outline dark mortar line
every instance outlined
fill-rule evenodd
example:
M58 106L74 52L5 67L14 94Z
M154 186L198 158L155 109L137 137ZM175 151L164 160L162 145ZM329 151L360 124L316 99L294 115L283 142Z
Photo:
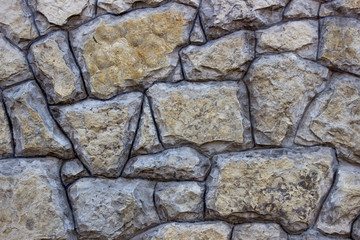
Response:
M282 21L282 22L286 20L284 14L285 16L285 12L288 7L293 1L294 0L289 0L285 5L281 13Z
M321 32L321 26L320 11L322 4L321 2L319 5L319 7L317 12L318 26L318 41L317 48L316 57L316 61L320 60L319 59L320 46Z
M160 216L158 208L158 204L157 204L155 195L156 191L156 188L158 184L158 182L156 182L154 186L152 198L155 210L157 215L159 219L159 223L163 223L163 221Z
M199 9L197 9L194 20L193 19L193 24L190 30L188 38L188 42L189 46L191 44L191 40L189 39L191 39L191 35L193 32L195 28L196 22L199 15Z
M40 31L36 23L36 19L35 21L36 17L35 14L30 6L28 2L28 0L25 0L26 5L31 13L33 25L34 25L38 35L39 36L41 35Z
M201 15L200 11L201 12L200 8L201 10L202 6L202 0L200 0L199 5L199 9L198 7L199 13L199 20L200 26L202 30L203 34L205 38L205 43L204 43L205 45L208 41L208 40L205 28L203 22Z
M232 240L233 239L234 229L236 225L234 224L231 229L228 240Z
M95 7L94 5L95 9L94 12L94 16L97 16L98 10L98 0L95 0Z
M202 195L203 207L203 211L202 215L203 214L202 218L203 222L206 218L206 208L207 210L206 201L206 196L209 188L207 184L207 181L206 180L212 168L210 165L209 172L206 177L204 181L203 180L204 187L204 191Z
M185 72L184 68L184 64L183 64L180 52L182 51L182 49L186 48L184 47L178 50L178 56L179 60L178 63L180 66L180 68L182 75L183 80L188 80L188 79Z
M351 225L350 234L350 239L354 239L352 235L352 234L354 230L354 225L357 220L360 220L360 213L353 221Z
M12 121L9 113L4 99L2 95L1 97L2 103L7 120L8 120L9 128L11 136L12 155L13 159L15 156L16 152L15 150L16 144L14 136L14 130Z

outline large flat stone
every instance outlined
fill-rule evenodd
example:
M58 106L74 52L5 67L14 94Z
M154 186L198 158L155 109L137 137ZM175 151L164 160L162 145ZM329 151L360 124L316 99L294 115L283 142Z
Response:
M305 0L307 1L299 0L292 0L287 6L283 13L285 19L293 19L306 18L317 17L321 1L317 0Z
M248 240L252 239L271 240L287 240L287 235L285 231L277 224L271 223L266 224L264 223L245 223L247 224L236 225L234 228L231 240Z
M331 148L313 147L311 148L269 149L219 154L213 157L213 167L207 181L208 189L206 195L207 218L223 219L234 222L240 222L257 220L277 222L289 233L300 233L313 225L317 214L320 209L323 200L326 196L331 186L335 169L335 153Z

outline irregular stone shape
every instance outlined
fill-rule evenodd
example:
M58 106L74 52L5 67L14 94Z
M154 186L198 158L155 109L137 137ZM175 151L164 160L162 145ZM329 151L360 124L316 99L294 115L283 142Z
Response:
M72 159L74 160L65 161L61 168L61 178L64 185L66 186L75 181L79 179L90 175L82 164L78 159Z
M0 105L0 157L3 158L10 157L13 153L12 137L7 114L6 115L5 107L1 98ZM0 93L0 98L1 96L1 91Z
M38 35L37 31L33 23L30 9L27 7L26 0L10 0L12 1L5 0L1 0L0 21L0 27L4 29L6 33L6 37L8 38L22 48L25 48L29 42L31 40L37 37Z
M0 161L0 197L1 201L0 208L0 239L14 240L25 239L76 239L74 232L74 226L70 209L67 201L65 192L60 181L59 173L61 161L53 158L28 158L26 159L6 159Z
M206 37L201 26L200 20L199 16L198 16L195 21L194 26L190 34L190 43L197 45L195 44L201 45L205 43L206 41Z
M152 229L133 238L130 240L154 240L152 239L161 240L166 240L170 239L177 240L186 240L190 239L203 240L226 240L230 239L231 233L231 227L227 224L223 222L197 222L195 223L172 223L164 224Z
M33 75L30 70L26 61L25 54L6 40L3 34L0 33L0 67L1 65L0 72L0 87L4 88L23 81L28 80L33 78Z
M251 110L255 135L256 144L267 145L292 146L296 130L304 111L306 107L315 95L324 89L329 73L328 69L314 62L302 59L292 53L277 55L269 55L261 56L255 60L250 68L245 80L248 84L251 100Z
M317 17L319 8L320 6L320 1L318 0L305 0L307 1L299 0L292 0L287 6L284 12L284 17L285 19L306 18Z
M85 90L82 81L79 69L76 64L73 57L68 44L66 32L59 31L48 35L43 39L31 45L28 57L38 81L42 88L46 93L49 104L68 103L80 100L86 97Z
M220 0L203 0L200 10L206 33L208 38L213 39L234 31L242 29L256 29L282 21L282 12L284 8L289 0Z
M319 53L318 57L320 61L327 65L327 66L336 68L341 70L350 72L355 74L360 75L360 20L356 19L345 18L337 17L330 17L321 19L321 29L319 49Z
M350 240L350 238L340 238L332 236L330 237L324 235L317 231L313 229L311 229L299 235L289 235L288 238L290 240Z
M41 35L44 35L52 30L57 29L61 27L67 29L75 27L89 20L95 16L95 4L96 0L63 0L59 1L47 0L28 0L29 6L34 13L36 23Z
M203 198L205 191L205 186L203 183L193 182L160 182L156 184L155 191L155 201L158 211L160 219L165 222L172 221L194 221L203 219L204 207Z
M354 240L359 240L360 238L360 218L358 218L353 224L352 229L352 233L351 235Z
M76 227L80 239L127 239L143 230L153 226L160 222L153 203L153 194L155 183L143 180L132 180L120 178L116 179L105 179L83 178L74 183L68 190L69 199L73 208Z
M156 154L148 155L143 155L132 158L129 160L123 172L122 176L129 177L144 178L162 180L190 180L203 181L208 173L211 165L209 159L190 147L181 147L180 148L168 149Z
M132 157L139 155L143 155L155 153L164 150L159 140L159 137L157 133L153 118L147 97L144 98L144 99L141 117L139 125L133 146L131 152Z
M28 81L28 82L15 86L4 91L5 104L11 120L13 128L13 132L15 144L15 156L53 156L64 159L69 159L74 157L74 154L72 146L70 142L60 130L53 119L48 110L46 101L38 85L33 81Z
M298 144L307 146L322 143L332 144L337 148L337 152L339 157L351 162L360 163L360 88L360 79L347 74L334 74L327 89L318 96L311 104L308 108L299 127L295 141Z
M206 205L208 218L225 219L232 222L239 222L257 220L278 222L289 233L299 233L312 226L323 201L331 187L335 168L335 152L330 148L312 147L310 148L269 149L219 154L214 156L212 170L207 181Z
M89 99L73 105L50 107L56 119L73 142L76 151L82 161L92 174L96 176L119 177L120 173L128 158L131 144L133 141L141 108L142 94L135 92L118 96L112 100L104 101Z
M287 235L278 224L271 223L267 224L261 223L246 223L248 224L243 224L235 226L233 231L232 238L231 240L247 240L251 239L272 240L287 240Z
M191 45L181 50L180 54L185 75L188 80L240 80L243 76L254 57L255 41L254 33L250 31L240 31L226 36L217 40L211 41L204 45L198 46Z
M257 45L256 50L257 54L272 53L278 53L292 51L290 52L295 52L302 57L314 60L316 60L317 51L318 43L318 20L300 20L298 21L291 21L262 30L256 32L257 41Z
M338 171L334 186L324 204L322 208L317 222L315 227L319 230L327 234L332 234L345 237L350 237L352 224L360 213L360 207L359 203L360 199L360 170L355 168L352 166L347 166L345 167L341 167Z
M159 128L160 136L161 140L165 147L177 146L181 144L191 145L198 148L207 153L211 154L218 152L234 149L240 150L241 149L251 148L253 145L250 128L248 101L245 85L241 82L238 84L234 82L218 82L196 83L182 82L177 84L168 84L164 83L156 84L147 91L154 113L155 120Z
M322 17L328 16L339 15L355 17L360 17L360 1L358 0L334 0L323 4L322 3L319 14Z
M132 89L142 89L149 86L156 81L165 81L170 75L178 63L178 49L182 46L188 43L189 35L196 12L192 7L174 3L169 3L156 8L148 8L133 11L125 15L120 16L104 15L72 31L71 32L71 43L74 49L75 55L79 63L86 83L89 91L92 96L103 99L107 99L121 92L128 91Z

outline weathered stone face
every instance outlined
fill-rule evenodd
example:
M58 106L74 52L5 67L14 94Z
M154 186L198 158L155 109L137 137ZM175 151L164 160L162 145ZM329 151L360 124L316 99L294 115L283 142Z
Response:
M118 17L107 15L98 18L76 29L71 32L71 39L75 52L86 82L90 91L91 95L98 98L107 99L121 92L133 89L142 89L147 86L151 85L154 81L164 81L172 72L176 66L178 61L178 56L177 49L188 42L189 35L195 14L195 9L182 5L173 3L164 5L160 7L134 11L128 14Z
M245 152L220 154L213 157L213 167L207 181L206 205L208 217L224 219L236 222L256 220L266 220L280 223L288 232L299 233L307 229L314 223L316 215L324 198L330 189L334 173L335 155L334 151L330 148L313 147L313 148L275 149L257 150Z
M205 43L206 41L206 37L204 32L201 26L200 20L199 16L198 16L195 21L194 26L190 34L190 43L197 45L195 44L201 45Z
M270 224L258 223L248 223L246 224L236 225L234 228L232 236L232 240L247 240L251 239L272 240L287 240L287 235L278 224L274 224L268 223Z
M93 175L98 176L115 177L119 177L121 171L128 158L131 144L135 136L135 132L141 109L142 93L128 93L117 97L109 101L91 100L89 99L73 105L67 106L52 107L51 109L56 119L73 142L76 151L82 161Z
M307 1L299 0L292 0L287 6L284 12L284 18L287 19L302 18L311 17L315 17L318 15L318 11L320 6L320 1L318 0L305 0Z
M243 83L226 82L218 83L214 82L202 83L192 83L184 82L177 84L168 84L164 83L156 84L150 88L147 92L154 111L155 120L158 125L160 133L160 137L165 147L177 146L182 144L191 145L200 149L205 152L210 154L231 149L244 149L252 147L252 142L248 109L248 100L246 90Z
M327 16L338 15L345 16L360 17L360 1L358 0L335 0L322 4L321 6L319 14L322 17Z
M331 236L326 236L320 233L320 232L313 229L312 229L297 235L289 235L289 240L350 240L350 238L346 238Z
M9 120L6 114L4 105L2 100L1 98L0 105L0 157L10 157L13 153L13 149L11 132L9 124ZM1 97L1 92L0 95Z
M76 181L68 190L69 198L73 208L76 227L80 239L128 239L143 230L159 223L159 219L152 201L155 183L142 180L131 180L120 178L115 180L109 179L101 179L86 178Z
M360 239L360 222L359 217L353 224L352 229L352 233L351 235L353 239Z
M90 175L82 164L78 159L72 159L74 160L65 161L62 166L61 169L61 179L64 185L66 186L80 178L85 177Z
M25 159L6 159L0 161L0 197L1 201L0 208L0 238L9 240L28 239L60 239L64 240L71 239L75 239L72 217L66 198L65 192L61 184L59 173L61 161L53 158L38 158L34 159L29 158Z

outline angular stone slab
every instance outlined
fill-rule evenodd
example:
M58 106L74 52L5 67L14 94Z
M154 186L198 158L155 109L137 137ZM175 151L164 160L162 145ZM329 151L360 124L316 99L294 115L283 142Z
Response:
M190 180L203 181L209 172L211 164L208 158L189 147L180 147L178 148L168 149L156 154L142 155L130 159L124 169L122 176L127 177L152 179L161 180Z
M334 0L323 4L322 3L319 14L321 17L338 15L341 16L348 16L358 18L360 17L360 2L356 0Z
M178 49L182 46L188 43L189 35L195 15L196 10L191 7L174 3L169 3L156 8L149 8L136 10L121 16L104 15L70 32L71 42L77 59L79 63L90 94L95 97L103 99L107 99L121 92L137 89L142 89L149 86L156 81L164 81L170 77L178 62Z
M305 0L307 1L299 0L292 0L287 6L284 12L284 17L285 19L306 18L317 17L319 8L320 6L320 1L318 0Z
M193 28L190 34L190 39L189 39L191 44L197 45L201 45L205 43L206 43L206 37L204 32L201 26L200 19L200 17L198 16L195 21Z
M331 187L336 163L335 153L331 148L321 147L312 147L310 148L269 149L219 154L213 157L213 167L207 181L208 189L206 195L207 218L223 219L234 222L240 222L257 220L277 222L289 233L299 233L312 226L323 201Z
M61 240L76 239L74 232L74 225L71 212L66 198L66 194L61 184L59 173L61 161L53 158L33 158L21 159L6 159L0 161L0 197L1 201L0 208L0 239L12 240L27 239L57 239Z
M264 223L245 223L247 224L236 225L234 228L231 240L248 240L252 239L271 240L287 240L287 235L285 231L277 224L271 223L266 224Z
M89 176L89 173L78 159L71 159L73 160L65 161L63 164L61 168L61 179L64 185L66 186L75 181L78 179Z
M322 143L334 145L337 149L339 157L351 162L360 163L360 107L360 79L348 74L333 74L329 87L314 100L308 108L299 127L295 141L298 144L307 146Z
M314 229L311 229L298 235L289 235L288 238L290 240L350 240L350 238L344 238L332 236L326 236L322 234L318 231Z
M5 104L11 120L13 128L13 132L15 144L15 152L16 156L53 156L64 159L70 159L74 157L74 154L72 146L70 142L62 132L50 114L44 97L38 85L33 81L29 81L8 89L3 92L4 96Z
M183 82L176 84L168 84L164 83L156 84L147 91L154 113L155 120L159 128L160 136L161 140L165 147L169 147L181 145L190 145L193 147L199 148L206 153L211 154L216 152L227 151L233 149L237 150L251 148L253 145L250 128L248 101L245 85L241 82L238 84L234 82L218 82L196 83Z
M231 227L227 224L223 222L198 222L194 223L170 223L161 225L137 236L130 240L151 240L155 239L160 240L167 240L171 239L182 240L194 239L199 240L226 240L230 239L231 235Z
M67 37L67 33L62 31L57 31L32 44L29 50L28 58L39 83L46 93L49 104L68 103L81 100L87 96L83 85L79 69L75 62L69 47Z
M255 140L257 144L266 145L291 146L294 140L296 130L306 107L315 95L325 88L325 84L329 76L329 70L321 65L308 60L305 60L292 53L285 53L285 54L261 56L255 60L251 66L245 79L249 88L251 103L251 111L255 136Z
M80 239L107 239L111 240L120 239L127 239L142 231L159 223L159 219L153 203L153 194L155 183L143 180L132 180L120 178L116 179L105 179L83 178L74 183L68 190L69 198L73 209L76 226Z
M56 119L73 142L76 151L82 161L93 175L97 176L114 177L119 177L121 171L128 158L131 144L133 141L141 109L142 94L137 92L120 95L110 101L104 101L89 99L73 105L50 107Z
M9 123L9 121L3 101L2 97L2 93L0 91L0 157L3 158L9 157L13 155L13 147L11 131Z
M213 80L240 80L243 76L254 56L255 42L255 36L253 32L249 31L240 31L207 43L201 46L197 46L191 45L181 50L180 54L185 75L188 80L204 81Z
M318 56L319 60L328 66L359 75L360 75L360 20L356 19L336 17L329 17L321 20L320 23L321 28L319 50L319 54Z

